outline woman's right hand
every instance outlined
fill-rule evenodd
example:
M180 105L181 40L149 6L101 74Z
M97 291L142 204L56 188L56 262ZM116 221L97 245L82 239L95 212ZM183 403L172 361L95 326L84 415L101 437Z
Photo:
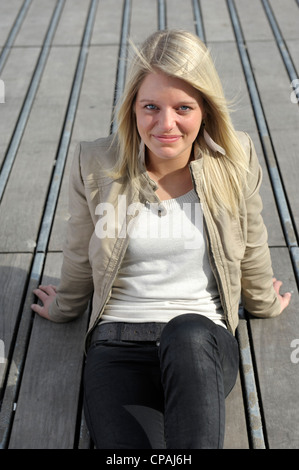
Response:
M33 304L31 305L31 309L42 317L51 320L50 316L49 315L49 309L51 304L55 299L57 293L56 291L56 287L52 285L48 285L46 286L40 285L39 288L34 290L33 292L38 298L42 303L42 305L38 304Z

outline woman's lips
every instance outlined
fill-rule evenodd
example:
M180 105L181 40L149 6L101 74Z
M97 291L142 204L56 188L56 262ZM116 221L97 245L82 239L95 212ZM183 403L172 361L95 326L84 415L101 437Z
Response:
M179 135L153 135L153 137L157 140L162 143L172 143L177 141L183 136Z

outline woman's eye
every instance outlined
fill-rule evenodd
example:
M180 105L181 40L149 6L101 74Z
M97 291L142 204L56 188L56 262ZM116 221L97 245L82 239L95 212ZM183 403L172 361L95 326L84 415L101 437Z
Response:
M145 106L146 109L151 110L155 110L158 108L156 106L152 104L149 104Z
M185 106L184 105L180 106L179 110L184 111L189 111L191 108L189 106Z

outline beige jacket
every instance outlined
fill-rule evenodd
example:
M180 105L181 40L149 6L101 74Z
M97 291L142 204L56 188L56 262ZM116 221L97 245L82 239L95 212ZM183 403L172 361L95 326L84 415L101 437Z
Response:
M144 197L128 183L127 179L115 180L109 177L106 170L113 167L118 152L111 136L90 143L84 142L77 147L71 171L69 205L70 218L68 222L67 233L61 277L56 300L51 306L50 316L53 321L63 322L72 320L85 312L92 296L92 310L89 328L89 333L99 320L109 298L112 286L125 253L129 238L127 228L134 218L134 211L130 209L134 203L145 203ZM261 169L251 140L246 133L240 133L240 140L246 151L250 165L248 184L240 205L239 218L233 218L226 213L217 218L213 217L206 203L201 181L203 158L199 158L191 162L190 168L195 188L203 207L206 234L211 266L217 282L228 327L233 334L238 324L238 315L240 296L245 309L255 316L262 317L277 316L280 312L280 304L273 287L271 262L267 239L267 234L261 214L262 204L259 192L261 181ZM142 186L148 189L150 203L159 202L155 192L155 184L144 170L140 175ZM109 213L109 227L103 225L103 217Z

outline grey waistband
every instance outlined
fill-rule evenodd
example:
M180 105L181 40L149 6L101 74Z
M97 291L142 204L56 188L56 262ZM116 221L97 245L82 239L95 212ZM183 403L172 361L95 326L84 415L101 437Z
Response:
M102 340L132 341L150 341L157 342L160 337L164 327L165 327L166 323L156 323L152 322L146 323L137 323L115 322L111 322L97 325L97 326L92 334L91 343Z

